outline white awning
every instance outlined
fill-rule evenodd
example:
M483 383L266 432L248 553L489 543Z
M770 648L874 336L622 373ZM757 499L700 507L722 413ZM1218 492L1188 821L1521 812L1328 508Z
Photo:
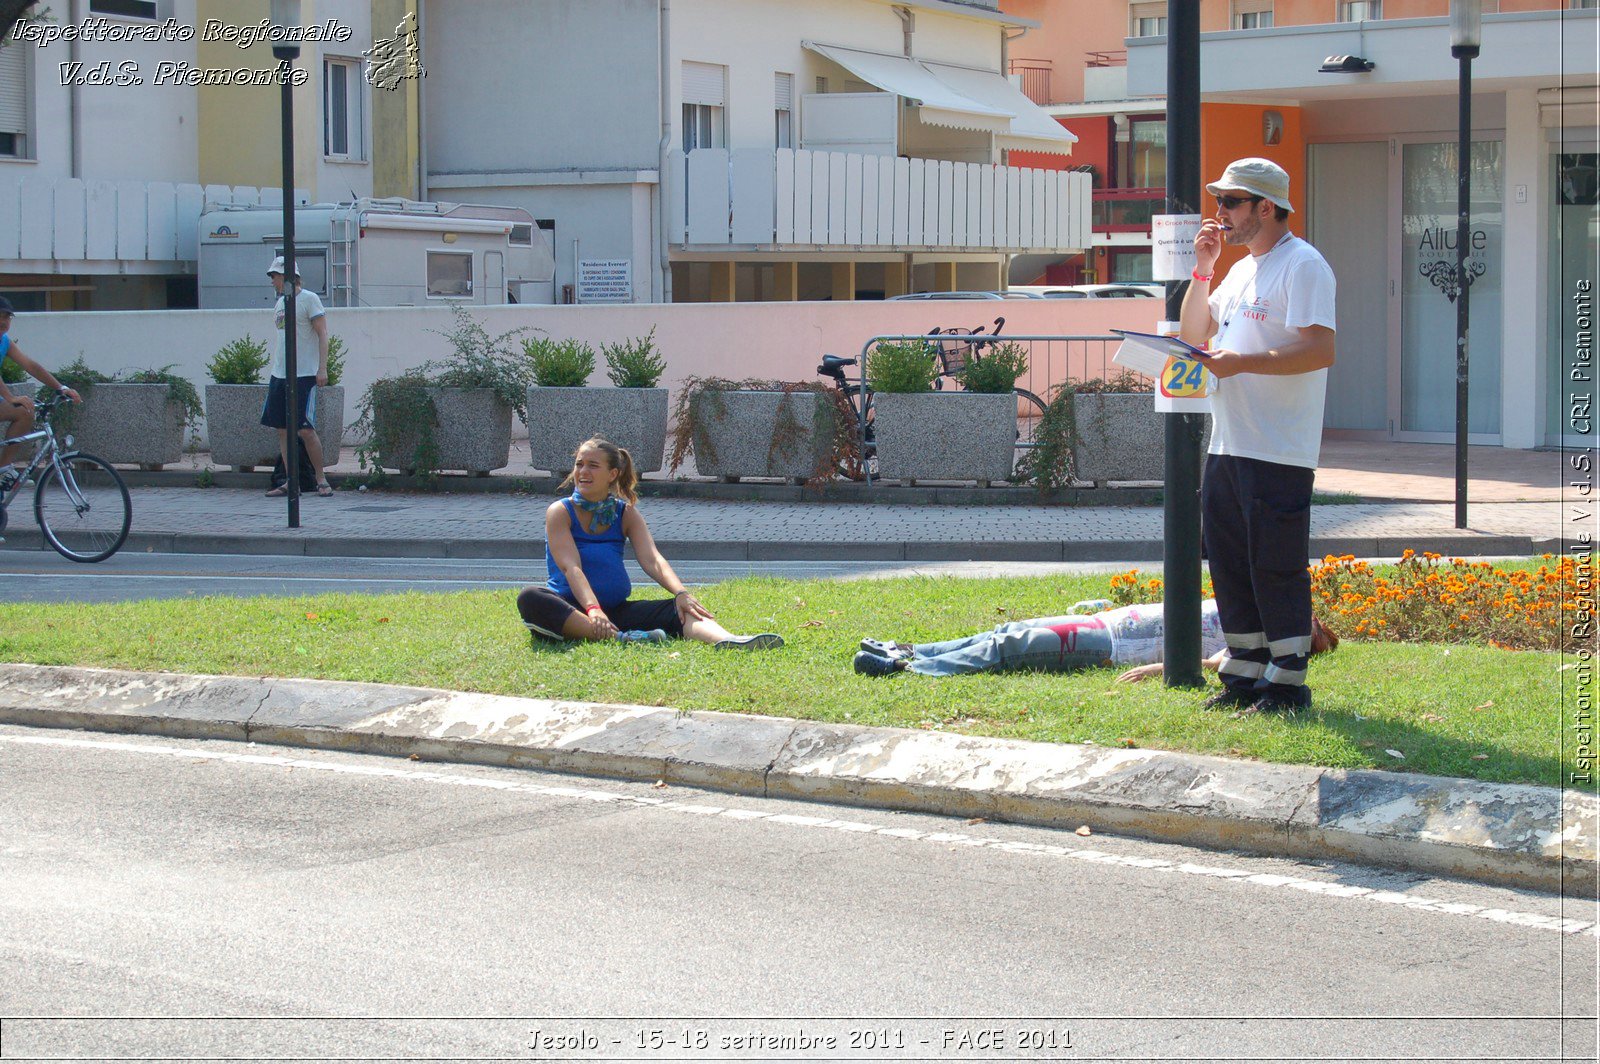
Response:
M919 108L919 117L924 123L996 134L998 147L1069 154L1077 138L997 72L955 66L805 41L804 47L844 67L861 80L914 102Z

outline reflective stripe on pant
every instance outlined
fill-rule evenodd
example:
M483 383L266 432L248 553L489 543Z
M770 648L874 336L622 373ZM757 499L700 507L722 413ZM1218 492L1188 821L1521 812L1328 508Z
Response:
M1203 539L1227 650L1218 675L1227 686L1236 689L1267 686L1299 687L1305 684L1311 640L1311 608L1309 560L1310 502L1315 470L1225 455L1209 455L1202 488Z
M907 671L934 676L949 676L975 672L1026 670L1064 672L1111 663L1111 634L1104 624L1094 617L1070 616L1009 622L989 631L940 643L915 645Z

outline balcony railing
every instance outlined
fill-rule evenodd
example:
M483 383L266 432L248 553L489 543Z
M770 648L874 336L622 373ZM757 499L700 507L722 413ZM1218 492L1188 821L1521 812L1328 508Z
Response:
M61 178L29 177L0 179L0 261L47 261L85 264L75 272L97 272L92 263L138 272L141 263L149 270L168 270L185 265L192 268L198 260L198 220L206 204L280 204L281 190L239 186L101 181Z
M1144 232L1150 229L1152 216L1159 211L1166 198L1165 189L1146 189L1106 189L1093 191L1093 231L1099 233L1130 232Z
M788 149L700 149L674 155L669 168L669 239L675 245L704 251L732 248L817 250L844 247L861 249L1032 252L1068 252L1089 246L1091 177L1079 173L927 159Z
M1048 60L1022 59L1013 59L1010 63L1010 74L1020 82L1019 88L1031 101L1042 106L1048 105L1053 102L1050 95L1051 85L1052 62Z

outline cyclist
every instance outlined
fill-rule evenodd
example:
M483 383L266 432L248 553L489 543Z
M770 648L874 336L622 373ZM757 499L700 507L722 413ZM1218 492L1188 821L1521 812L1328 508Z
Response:
M48 370L25 354L9 335L15 309L9 301L0 296L0 364L8 358L24 371L45 385L62 393L74 402L82 401L78 392L64 385ZM11 422L4 435L15 437L25 435L32 430L34 423L34 406L31 398L14 393L0 380L0 423ZM23 445L13 444L0 452L0 495L8 492L25 473L25 468L17 468L12 464Z

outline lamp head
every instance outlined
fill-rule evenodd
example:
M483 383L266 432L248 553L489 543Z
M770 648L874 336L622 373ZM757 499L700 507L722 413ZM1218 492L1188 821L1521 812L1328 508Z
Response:
M274 28L281 31L298 30L301 24L301 0L270 0L270 22ZM275 57L281 60L292 60L299 57L300 49L298 41L283 39L280 33L280 39L274 41L272 50Z
M1481 0L1451 0L1450 11L1450 34L1452 55L1456 57L1474 57L1479 53L1481 42Z
M1319 68L1319 72L1326 73L1364 73L1372 71L1376 65L1374 61L1359 56L1347 55L1337 55L1327 57Z

